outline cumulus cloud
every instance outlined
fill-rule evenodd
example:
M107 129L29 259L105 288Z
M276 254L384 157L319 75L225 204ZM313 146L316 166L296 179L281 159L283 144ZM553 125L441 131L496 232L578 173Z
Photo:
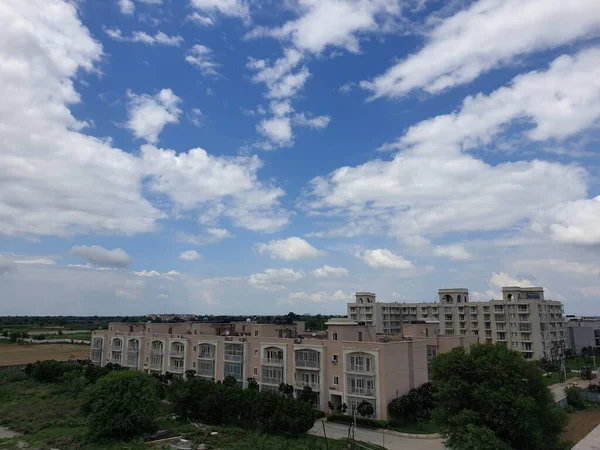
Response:
M318 257L326 255L326 252L317 249L303 239L296 237L290 237L290 238L278 240L272 240L267 243L262 243L256 244L257 251L261 254L267 252L273 259L280 259L288 261L301 259Z
M374 268L399 269L409 269L414 267L414 265L411 261L404 258L400 255L396 255L387 249L376 249L372 250L366 250L363 252L354 253L357 258L362 260L370 266Z
M112 39L118 41L143 43L147 45L151 45L180 46L184 41L182 37L178 35L168 35L160 30L153 35L151 35L142 31L133 31L130 36L124 36L119 28L104 28L105 33Z
M310 305L321 304L344 303L351 299L354 296L350 293L346 293L340 289L331 294L321 291L313 293L309 293L302 291L293 292L284 297L277 298L277 303L280 304L293 305L306 304Z
M125 267L129 265L131 261L130 257L124 250L120 248L109 250L97 245L90 246L80 245L72 247L70 252L72 255L81 257L91 264L109 267Z
M236 17L245 19L249 19L249 8L248 3L244 0L191 0L191 6L196 9L205 13L212 14L218 13L225 16Z
M310 75L307 67L303 66L295 72L294 71L301 62L303 57L301 53L294 49L285 49L284 55L271 64L269 60L249 58L247 67L255 72L252 81L256 83L263 83L268 87L267 98L276 99L283 99L292 97L303 87Z
M348 276L349 272L346 268L342 267L335 267L327 265L323 265L325 266L315 269L312 273L315 277L321 278L336 277L343 277Z
M437 246L433 249L433 252L436 256L447 257L454 260L467 260L471 258L471 254L465 249L464 245L460 244L449 244L451 245Z
M573 3L556 0L545 0L542 5L538 0L483 0L474 3L468 8L440 21L429 33L424 47L388 69L384 74L371 81L362 81L361 86L372 91L374 98L383 96L396 97L402 96L415 89L423 89L430 93L437 93L445 89L470 82L482 74L495 68L513 63L517 58L534 52L546 50L600 34L600 4L595 0L583 0Z
M185 59L187 62L196 68L205 76L218 76L219 74L216 69L220 66L213 60L213 55L211 49L201 44L197 44L188 50Z
M143 271L134 272L136 276L143 277L157 277L169 279L173 279L181 275L179 272L173 270L165 273L163 273L153 270L148 271L146 270L141 270Z
M301 273L288 268L284 268L282 269L267 269L263 272L254 274L249 277L248 283L258 288L269 291L276 291L283 290L287 287L283 283L295 281L302 279L305 276Z
M128 111L129 119L126 124L127 128L131 130L136 138L142 138L150 143L154 143L158 142L158 137L166 125L170 123L179 123L179 117L182 111L177 107L182 100L175 95L171 89L163 89L154 96L143 94L138 96L129 90L127 94L129 100Z
M121 12L122 13L126 15L133 15L133 14L135 10L135 5L133 1L134 0L118 0L118 4Z
M179 259L187 261L197 261L201 259L201 255L195 250L187 250L189 251L185 251L180 254Z
M197 12L194 12L186 16L186 20L192 22L197 25L202 26L206 26L206 27L215 25L213 19L205 15L203 15Z
M200 234L198 235L186 233L181 231L176 233L175 238L178 242L182 242L187 243L194 245L204 245L219 242L232 236L228 229L218 228L207 228L205 234Z
M313 199L307 203L312 213L348 217L348 229L356 229L355 224L365 220L372 221L371 232L382 231L395 236L415 236L463 231L503 229L536 217L541 229L549 229L553 216L560 216L561 207L586 198L586 171L580 167L538 160L512 162L490 165L464 151L494 145L496 138L513 122L528 123L524 139L535 141L565 138L581 132L596 123L600 117L600 48L585 49L574 56L560 56L544 71L535 71L516 77L509 86L498 89L490 94L467 97L458 111L423 121L411 127L398 142L399 153L390 161L375 160L356 167L343 167L324 177L318 177L311 182ZM579 219L586 223L573 227L573 231L586 227L588 214L584 212ZM595 201L577 203L576 209L587 210ZM554 226L557 234L565 228ZM548 215L541 213L548 210L556 211Z

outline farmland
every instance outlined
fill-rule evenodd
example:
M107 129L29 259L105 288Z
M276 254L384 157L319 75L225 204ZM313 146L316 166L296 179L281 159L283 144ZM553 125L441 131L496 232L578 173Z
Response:
M82 359L87 359L89 356L89 346L85 345L66 344L11 344L0 341L0 366L26 364L41 360L53 359L57 360Z

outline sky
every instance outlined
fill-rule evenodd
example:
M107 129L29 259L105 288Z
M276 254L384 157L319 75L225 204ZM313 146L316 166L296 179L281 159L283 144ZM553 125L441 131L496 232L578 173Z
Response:
M543 286L548 298L564 301L566 314L600 314L600 2L594 0L188 0L2 0L0 8L0 315L124 315L157 313L234 314L322 313L343 314L355 291L374 291L379 301L416 302L436 300L438 288L466 287L475 301L499 297L503 285Z

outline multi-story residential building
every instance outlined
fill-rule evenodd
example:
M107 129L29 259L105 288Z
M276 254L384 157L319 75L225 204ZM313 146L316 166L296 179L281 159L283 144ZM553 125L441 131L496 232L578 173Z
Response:
M574 353L579 354L583 348L590 347L600 348L600 317L589 317L567 316L566 328L567 332L567 347L571 349Z
M377 335L374 327L346 318L329 320L326 333L305 331L303 322L285 325L250 322L219 324L189 322L168 324L140 323L111 323L108 330L93 331L91 347L91 360L97 364L117 363L130 368L149 372L183 374L188 370L194 370L197 377L213 380L221 380L230 375L236 378L241 386L246 386L248 377L256 378L262 390L277 391L281 382L293 385L298 393L307 385L317 394L314 407L326 410L330 401L335 405L346 403L351 413L352 407L365 400L373 404L376 418L387 418L387 405L391 400L428 381L428 359L433 355L456 346L468 346L477 341L476 336L446 336L438 334L406 337Z
M438 289L438 302L418 303L387 303L377 302L374 293L357 292L355 302L348 304L348 317L375 326L377 332L389 335L402 335L404 324L416 321L435 321L439 323L439 333L446 336L459 335L476 335L482 343L500 342L515 350L522 352L525 358L538 359L544 357L557 358L563 355L566 337L563 306L560 301L545 300L543 287L502 287L503 298L484 302L471 302L468 288Z

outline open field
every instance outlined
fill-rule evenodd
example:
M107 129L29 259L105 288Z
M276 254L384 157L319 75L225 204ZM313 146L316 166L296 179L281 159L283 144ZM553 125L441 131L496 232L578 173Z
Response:
M84 345L64 344L11 344L0 342L0 366L32 363L38 360L46 360L51 359L68 361L72 356L75 359L87 359L89 356L89 346Z
M569 422L563 434L565 438L574 444L579 442L597 426L600 425L600 405L598 406L591 406L584 410L571 413Z

